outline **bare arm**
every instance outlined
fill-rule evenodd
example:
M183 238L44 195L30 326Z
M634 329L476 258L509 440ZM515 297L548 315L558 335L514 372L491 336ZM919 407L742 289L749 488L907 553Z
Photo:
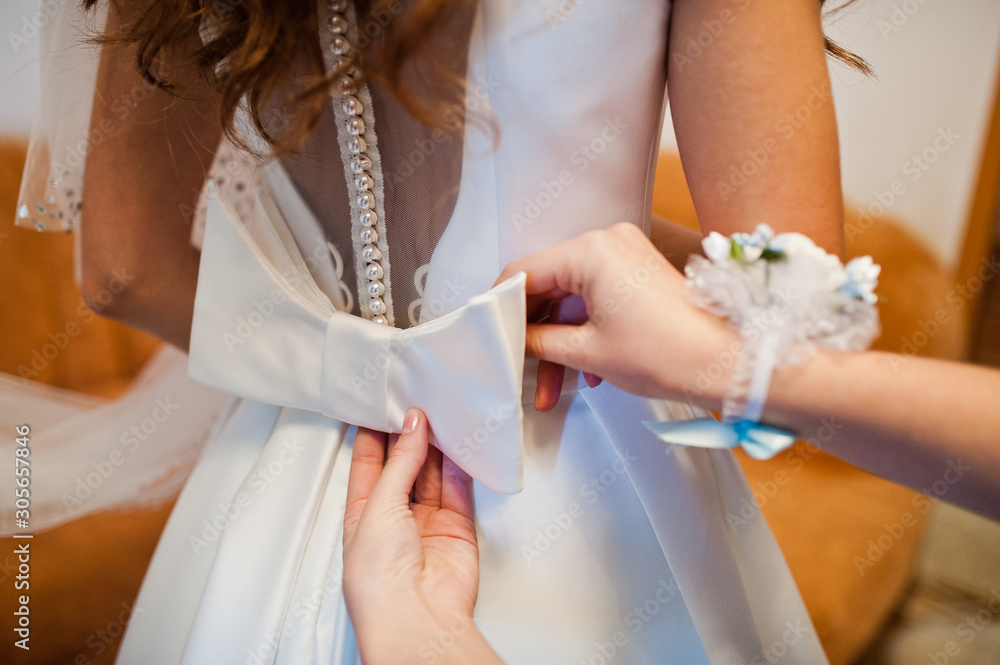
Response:
M101 314L147 331L183 349L188 348L199 255L189 242L193 210L221 135L216 96L191 64L182 64L190 43L179 45L169 56L169 77L180 85L178 98L145 83L136 70L134 47L117 45L103 46L91 122L92 134L101 138L88 149L81 243L83 300ZM121 17L113 1L109 9L109 29L120 24Z
M680 271L683 271L690 254L703 254L702 245L703 235L698 231L684 226L653 214L651 220L650 240L671 264Z
M846 354L823 352L805 366L776 372L764 418L769 422L792 429L805 439L822 432L828 440L819 442L825 450L857 466L920 491L1000 520L1000 372L970 365L877 352Z
M1000 519L1000 371L961 364L878 352L851 353L821 352L802 365L775 371L763 420L818 442L823 449L855 465L918 490ZM636 227L622 223L609 230L594 232L513 263L502 272L501 280L522 269L528 273L528 299L554 299L573 293L583 298L591 319L580 325L528 324L527 354L598 375L624 389L647 396L687 401L718 411L730 380L731 354L739 351L739 336L716 317L690 304L685 294L685 279L670 266ZM649 277L642 285L636 281L637 268ZM631 282L636 288L619 288Z
M668 60L668 83L673 121L684 169L703 230L730 234L736 231L751 231L758 223L767 222L778 232L795 230L807 234L828 251L843 254L842 209L837 132L828 76L818 0L675 0L672 16Z

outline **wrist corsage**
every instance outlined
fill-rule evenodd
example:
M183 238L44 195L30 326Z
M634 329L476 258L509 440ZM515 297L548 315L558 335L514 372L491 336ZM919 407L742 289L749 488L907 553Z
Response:
M663 440L673 444L717 448L741 446L753 458L766 460L795 442L795 434L760 424L773 370L806 362L818 348L846 351L863 351L880 332L874 289L881 268L867 256L852 259L845 267L836 256L827 253L799 232L775 234L767 224L760 224L752 234L738 233L729 238L713 232L702 241L707 258L692 256L685 269L690 300L700 307L724 318L741 334L743 345L733 369L732 379L723 401L722 422L710 419L644 423Z

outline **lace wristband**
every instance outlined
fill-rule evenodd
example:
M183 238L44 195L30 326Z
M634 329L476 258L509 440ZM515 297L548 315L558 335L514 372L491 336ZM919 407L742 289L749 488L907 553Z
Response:
M738 233L729 238L713 232L702 241L708 259L693 255L685 268L690 299L699 307L727 319L729 325L740 333L743 343L723 404L721 423L712 419L643 423L663 440L674 444L716 448L741 446L754 458L766 460L795 442L795 434L760 424L774 368L796 365L808 360L818 348L845 351L864 350L880 331L874 291L880 269L869 256L854 258L844 267L838 258L817 247L808 237L797 233L775 234L767 224L760 224L752 234Z

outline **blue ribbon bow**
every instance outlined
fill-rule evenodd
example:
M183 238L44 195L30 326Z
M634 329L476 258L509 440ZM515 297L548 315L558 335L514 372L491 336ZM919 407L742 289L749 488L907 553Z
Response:
M796 437L793 433L746 419L730 423L720 422L712 418L664 422L654 421L643 421L644 425L665 442L678 445L711 448L732 448L741 446L751 458L765 461L795 443Z

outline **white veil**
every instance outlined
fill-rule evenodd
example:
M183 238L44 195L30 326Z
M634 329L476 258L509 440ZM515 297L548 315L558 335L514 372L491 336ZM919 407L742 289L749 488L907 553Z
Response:
M0 373L0 426L6 432L14 432L16 426L29 425L30 512L29 526L32 531L45 530L74 519L108 509L124 509L154 505L172 499L182 487L229 396L194 383L187 376L187 355L166 345L149 362L123 397L109 402ZM0 535L7 536L20 530L15 519L15 506L6 502L0 514ZM0 456L13 461L17 444L13 435L0 440Z
M40 29L40 54L41 90L18 201L16 224L44 231L72 231L78 229L82 196L84 162L88 147L103 140L113 127L90 129L90 118L100 49L88 39L99 33L105 23L106 11L85 12L80 2L74 0L61 3Z
M101 47L92 41L103 29L108 11L104 2L92 11L84 11L80 0L65 0L40 28L40 99L32 130L19 194L15 224L40 231L74 232L79 230L84 184L84 166L88 148L107 139L116 129L116 123L107 119L94 128L90 123ZM218 150L209 175L224 196L243 218L252 213L254 191L257 184L256 161L224 139ZM192 212L192 243L199 247L203 231L207 193L207 187ZM120 99L110 100L112 111L139 103L149 92L149 87L143 83ZM75 275L79 282L79 247L77 243Z
M0 373L0 426L9 432L26 423L30 429L30 530L42 530L102 510L153 505L172 499L182 486L228 397L192 382L187 376L187 356L166 346L153 357L123 397L109 401ZM100 49L89 39L102 31L107 9L85 12L78 0L59 2L40 30L41 90L18 199L16 225L43 231L78 232L84 181L84 163L88 148L108 138L115 126L89 127ZM252 192L245 164L234 164L231 151L220 150L219 171L232 186ZM6 536L18 530L13 502L0 506L0 533ZM14 459L15 438L6 436L0 443L0 455ZM76 274L79 281L79 255L76 251ZM140 101L123 99L122 104Z

